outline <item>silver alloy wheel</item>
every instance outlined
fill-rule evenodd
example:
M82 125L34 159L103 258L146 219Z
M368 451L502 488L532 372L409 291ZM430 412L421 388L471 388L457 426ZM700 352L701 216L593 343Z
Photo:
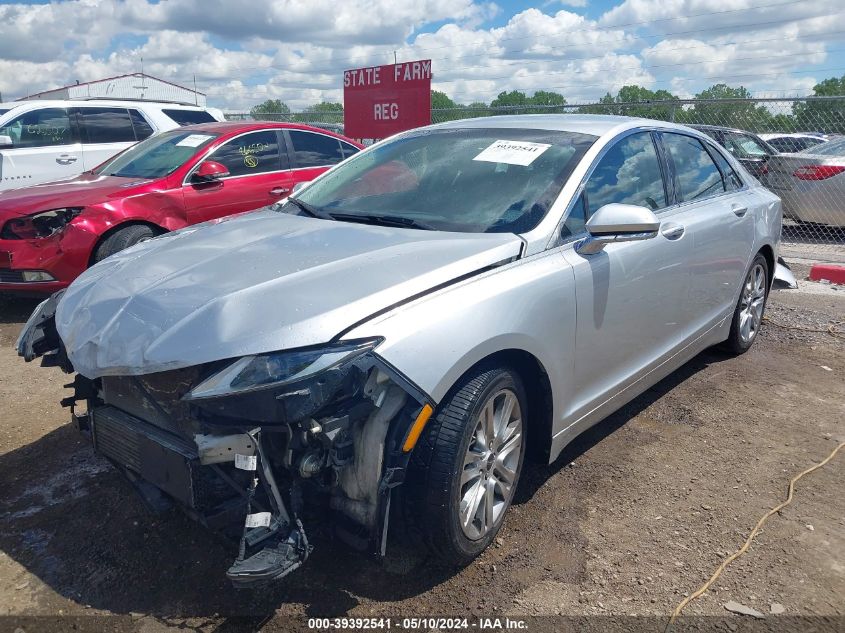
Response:
M766 273L761 263L753 266L747 277L743 286L740 307L738 330L741 341L748 344L755 338L762 321L766 292Z
M521 409L516 395L511 389L502 389L486 400L476 421L475 428L464 461L460 479L459 510L462 530L468 539L479 540L490 532L510 503L519 465L523 436Z

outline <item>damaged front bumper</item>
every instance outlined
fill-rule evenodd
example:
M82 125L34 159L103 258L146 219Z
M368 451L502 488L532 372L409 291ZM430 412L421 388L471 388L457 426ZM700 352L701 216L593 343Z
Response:
M302 521L308 507L318 507L340 537L357 548L384 555L392 489L403 482L411 449L433 409L431 399L374 353L378 341L352 341L327 346L333 357L312 349L210 363L206 365L136 376L106 376L90 379L78 374L70 385L74 394L64 400L81 430L89 432L96 450L115 464L133 482L149 505L157 509L174 501L207 527L224 532L239 542L237 558L226 575L238 586L251 586L282 577L302 565L312 550ZM56 301L52 298L41 305L27 323L18 341L18 353L28 360L43 355L42 363L73 371L52 322ZM75 408L84 402L85 413L77 414Z

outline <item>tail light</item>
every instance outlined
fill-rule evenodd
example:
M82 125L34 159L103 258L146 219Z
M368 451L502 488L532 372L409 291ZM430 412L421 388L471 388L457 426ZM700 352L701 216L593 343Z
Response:
M798 168L792 175L800 180L811 181L815 181L824 180L845 172L845 166L827 165L809 165Z

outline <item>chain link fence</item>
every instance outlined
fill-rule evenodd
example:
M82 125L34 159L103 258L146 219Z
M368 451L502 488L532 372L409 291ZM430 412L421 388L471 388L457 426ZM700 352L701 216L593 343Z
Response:
M787 254L802 257L845 261L845 97L827 97L699 100L673 100L627 103L607 102L556 105L552 106L522 105L499 107L472 106L432 110L432 123L491 116L522 114L597 114L630 116L675 122L700 128L734 155L758 179L782 199L784 212L783 243ZM263 120L298 122L343 133L343 111L325 112L265 113L258 115ZM253 118L249 113L227 113L229 120L243 120Z

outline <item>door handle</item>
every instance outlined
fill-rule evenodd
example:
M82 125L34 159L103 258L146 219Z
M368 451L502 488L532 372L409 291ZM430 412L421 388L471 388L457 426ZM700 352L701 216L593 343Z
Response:
M675 224L669 223L662 228L661 233L666 239L671 240L675 240L679 239L683 235L685 231L685 227Z
M736 205L732 205L732 210L735 215L739 217L743 217L747 212L748 211L747 207L743 207Z
M55 159L58 164L65 165L70 164L77 161L79 159L75 156L65 154L61 155Z
M281 187L277 187L270 190L268 194L275 196L280 196L286 194L290 192L290 188Z

